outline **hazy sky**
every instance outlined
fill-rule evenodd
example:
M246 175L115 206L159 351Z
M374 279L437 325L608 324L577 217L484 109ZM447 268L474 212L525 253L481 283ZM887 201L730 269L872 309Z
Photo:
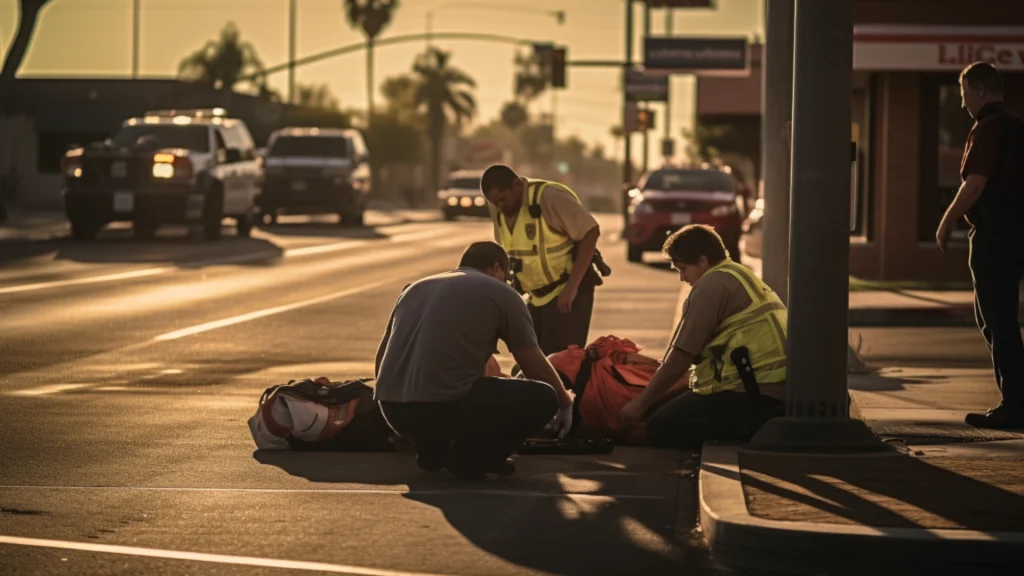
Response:
M424 33L427 12L434 11L434 32L480 32L566 44L570 60L620 60L625 57L624 0L544 0L500 1L402 0L395 17L381 37ZM140 66L142 76L163 77L176 75L178 61L216 35L226 22L234 21L268 67L288 61L288 0L142 0ZM25 76L90 76L123 77L131 74L132 0L52 0L42 15L33 43L20 73ZM560 136L575 134L591 144L602 143L609 152L614 148L609 128L621 122L620 72L609 68L570 68L567 89L558 92L556 130ZM479 121L489 121L512 96L514 45L463 41L435 41L453 52L452 64L468 72L478 82ZM676 35L744 35L752 38L762 30L761 0L718 0L717 9L676 9L673 28ZM361 32L347 26L339 0L298 0L298 57L306 56L364 40ZM366 108L365 55L360 51L297 69L297 83L327 83L346 107ZM378 48L375 67L377 84L386 77L407 72L415 55L425 47L424 41ZM672 132L675 137L693 121L693 77L673 76ZM0 41L5 52L16 28L17 0L0 0ZM642 7L637 5L634 59L641 59ZM653 10L651 34L665 33L665 11ZM269 82L285 95L287 91L287 72L272 75ZM663 133L663 114L658 110L656 135L652 134L652 152ZM545 94L535 109L549 112L553 100ZM560 9L567 13L562 26L547 12ZM502 5L515 6L519 11L501 11Z

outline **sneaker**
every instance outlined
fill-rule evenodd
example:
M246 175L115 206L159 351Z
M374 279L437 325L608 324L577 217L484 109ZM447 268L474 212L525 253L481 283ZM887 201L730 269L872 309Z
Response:
M1024 413L1007 407L1003 405L999 405L985 413L970 413L966 415L965 422L969 425L977 428L994 429L1024 429Z
M483 479L489 474L504 477L513 474L516 470L515 462L511 459L507 458L501 462L493 466L481 466L474 462L469 461L467 458L457 451L451 451L449 455L444 467L457 477L461 479Z

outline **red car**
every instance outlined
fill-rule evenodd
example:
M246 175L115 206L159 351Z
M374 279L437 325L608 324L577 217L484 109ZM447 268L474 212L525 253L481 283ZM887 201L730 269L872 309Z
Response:
M712 225L722 238L732 259L738 262L740 258L739 241L745 213L743 197L738 193L739 187L730 173L713 168L663 168L644 174L639 181L638 187L630 192L628 238L628 261L640 263L644 252L661 250L666 237L683 226L693 223Z

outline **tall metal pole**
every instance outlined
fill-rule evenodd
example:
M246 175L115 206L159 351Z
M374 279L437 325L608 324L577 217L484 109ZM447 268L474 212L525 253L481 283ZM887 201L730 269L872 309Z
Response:
M132 62L132 79L138 79L140 65L139 61L140 51L140 0L133 0L133 19Z
M627 73L632 69L633 35L633 0L625 0L625 65L623 71L623 89L622 128L624 144L624 153L621 198L622 198L623 238L625 237L628 226L628 213L629 199L627 195L628 187L632 185L633 178L631 160L631 133L628 129L630 123L626 116L629 109L628 100L625 86Z
M671 139L671 76L669 76L668 81L669 88L666 96L664 120L664 139L667 141ZM674 24L674 13L673 8L669 7L665 11L665 35L668 37L672 36L674 32L673 28Z
M290 104L295 104L295 80L296 40L297 0L290 0L289 19L289 92L288 100Z
M849 251L850 137L854 0L796 0L795 8L792 187L790 262L791 267L787 354L786 417L768 421L749 443L753 448L785 450L885 449L885 445L872 434L863 421L850 419L847 383L847 330Z
M642 152L643 156L642 167L643 174L647 172L649 167L649 131L645 128L642 132L643 141ZM650 5L645 2L644 7L644 41L650 36L651 22L651 10ZM644 103L644 109L650 109L649 103Z
M790 164L788 124L791 120L793 88L793 50L794 0L765 0L766 40L762 48L762 167L765 209L763 219L763 279L779 296L783 302L788 302L789 288L790 188Z

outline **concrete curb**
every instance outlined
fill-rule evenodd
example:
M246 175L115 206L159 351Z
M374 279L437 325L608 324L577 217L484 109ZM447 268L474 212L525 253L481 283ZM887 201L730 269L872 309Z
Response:
M848 315L848 326L853 327L890 326L915 327L972 327L976 326L973 306L951 306L945 307L910 308L864 308L850 309ZM1024 322L1024 309L1018 318Z
M816 574L911 573L923 573L932 570L978 566L1021 567L1024 533L894 528L768 520L755 517L748 512L742 486L738 459L741 446L707 443L703 449L699 481L700 523L716 560L733 568L793 574ZM883 455L850 457L904 457L894 453Z

